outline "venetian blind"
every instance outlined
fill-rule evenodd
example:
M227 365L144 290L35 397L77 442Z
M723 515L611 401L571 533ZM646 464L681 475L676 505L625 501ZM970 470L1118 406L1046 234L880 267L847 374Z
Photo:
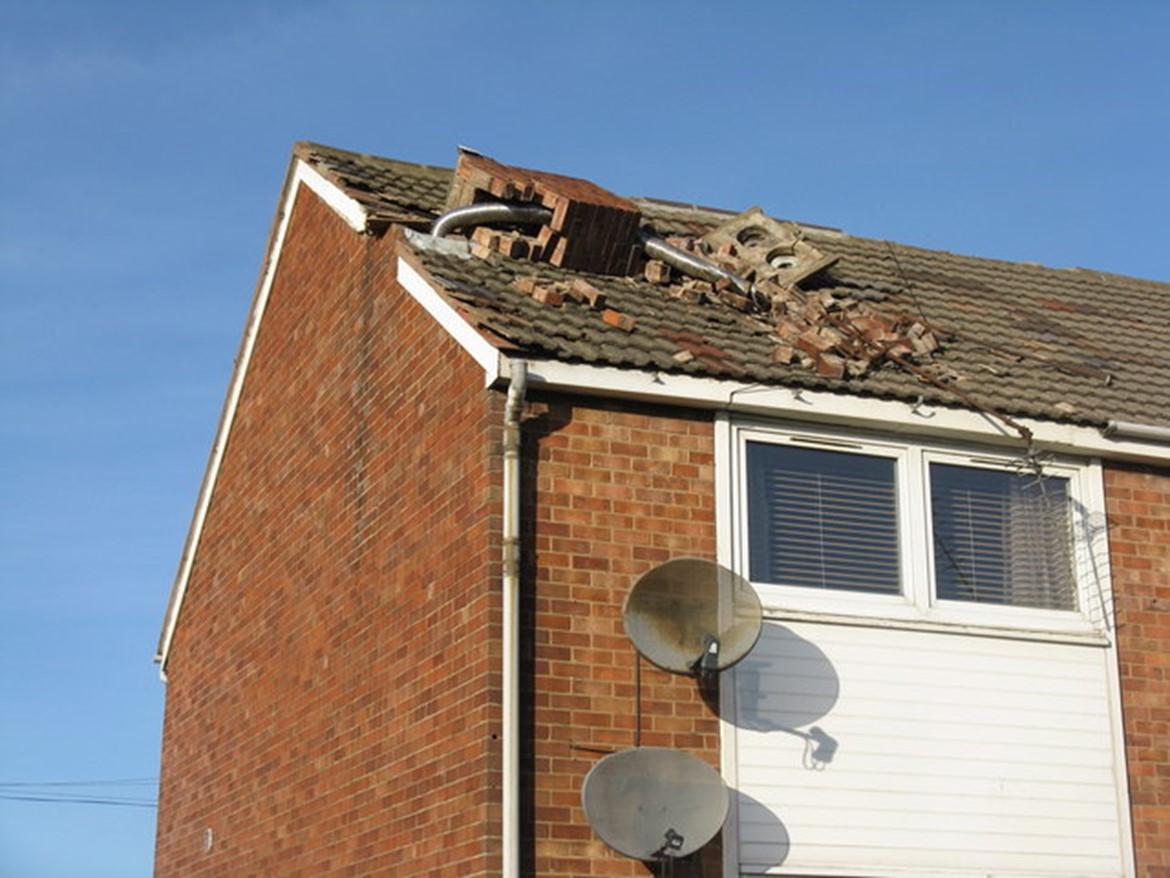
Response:
M816 588L895 594L900 592L898 525L895 461L889 458L750 441L747 448L749 523L749 564L752 581Z
M931 497L935 553L936 594L939 598L1037 608L1071 610L1076 609L1076 593L1072 567L1068 484L1067 479L936 463L931 465Z

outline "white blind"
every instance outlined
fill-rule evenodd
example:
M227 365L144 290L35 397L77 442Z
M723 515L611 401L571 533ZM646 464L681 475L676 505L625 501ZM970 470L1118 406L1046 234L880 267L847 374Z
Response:
M768 443L747 443L750 575L753 581L797 586L894 594L900 592L897 501L895 461L889 458Z
M934 540L936 591L939 598L1026 607L1071 610L1076 609L1076 592L1073 578L1068 483L1062 478L935 463L931 465L931 497Z

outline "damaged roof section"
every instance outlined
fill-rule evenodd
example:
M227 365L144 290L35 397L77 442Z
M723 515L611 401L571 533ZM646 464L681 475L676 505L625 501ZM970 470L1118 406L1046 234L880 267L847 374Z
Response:
M1054 269L926 250L773 219L758 209L739 213L643 198L622 198L584 180L505 166L469 152L463 173L301 144L297 153L371 211L424 233L408 236L402 252L495 345L517 355L837 391L1102 426L1110 419L1170 425L1170 354L1160 334L1170 317L1170 285L1080 269ZM454 205L494 200L547 205L559 221L526 226L466 228L440 248L425 233L432 221ZM751 284L747 292L730 282L692 277L648 255L639 244L650 234Z
M545 222L506 230L482 225L470 232L471 255L485 259L496 252L507 257L603 275L639 276L666 289L667 296L696 305L717 302L747 315L773 334L772 361L799 365L827 378L863 375L885 360L902 364L938 349L937 337L914 317L884 308L882 303L835 295L832 291L810 293L799 286L839 261L808 242L797 225L775 221L756 208L728 219L698 237L679 236L661 238L634 204L588 181L508 166L474 153L461 153L446 202L447 210L493 201L522 205L538 204L549 211ZM529 280L538 301L559 306L572 285L549 286ZM637 319L610 308L601 313L612 326L631 332ZM734 370L734 358L718 357L722 370ZM676 358L687 363L694 352L684 348Z

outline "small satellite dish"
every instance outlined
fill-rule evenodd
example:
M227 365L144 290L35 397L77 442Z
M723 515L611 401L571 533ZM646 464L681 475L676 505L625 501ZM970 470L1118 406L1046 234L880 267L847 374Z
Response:
M703 761L682 751L656 747L637 747L608 755L595 764L586 777L582 791L583 806L590 825L603 841L621 854L644 861L683 857L701 848L719 832L726 818L729 805L728 791L718 773Z
M627 597L623 611L624 627L638 651L651 662L668 671L692 674L719 671L732 666L750 652L761 634L762 614L760 601L751 585L732 571L716 563L696 558L679 558L661 564L640 577Z

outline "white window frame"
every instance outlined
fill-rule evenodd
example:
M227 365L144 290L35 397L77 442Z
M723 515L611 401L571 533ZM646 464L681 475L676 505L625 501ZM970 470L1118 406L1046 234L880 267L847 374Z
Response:
M1074 572L1077 600L1076 610L1042 609L934 598L929 480L932 462L1019 472L1023 449L912 441L902 437L800 424L724 419L722 441L717 444L725 461L716 469L731 476L720 481L730 510L730 525L725 531L732 557L724 560L743 576L750 577L746 450L749 442L776 443L799 447L882 456L896 460L899 542L902 583L901 595L888 595L753 582L768 616L775 618L812 618L866 624L950 629L963 628L977 634L1107 640L1110 607L1106 537L1104 531L1104 500L1100 461L1066 458L1043 459L1043 472L1067 479L1074 527Z

